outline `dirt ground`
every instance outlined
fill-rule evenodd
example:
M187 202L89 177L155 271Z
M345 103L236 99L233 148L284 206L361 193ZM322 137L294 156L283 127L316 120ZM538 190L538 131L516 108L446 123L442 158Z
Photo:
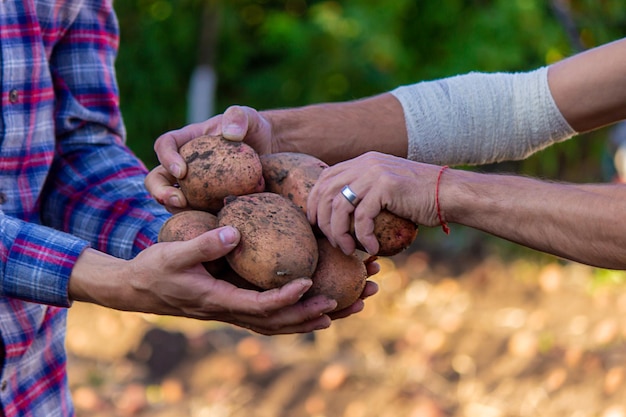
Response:
M79 303L70 309L68 339L70 381L78 417L129 416L171 417L489 417L537 416L584 417L626 417L626 286L623 274L524 252L511 255L502 242L486 244L483 236L453 230L450 237L425 233L412 249L394 257L380 260L382 271L372 278L380 285L380 293L367 300L364 312L334 323L330 329L307 335L258 336L231 326L176 318L117 312Z

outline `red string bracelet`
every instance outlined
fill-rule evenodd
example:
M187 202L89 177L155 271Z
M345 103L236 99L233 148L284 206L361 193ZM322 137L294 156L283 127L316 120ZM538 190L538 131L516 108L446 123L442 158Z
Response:
M448 168L447 164L446 166L442 166L438 174L436 185L435 195L437 215L441 226L443 231L447 234L449 234L450 230L447 223L443 218L440 205L439 199L439 195L440 183L443 172Z

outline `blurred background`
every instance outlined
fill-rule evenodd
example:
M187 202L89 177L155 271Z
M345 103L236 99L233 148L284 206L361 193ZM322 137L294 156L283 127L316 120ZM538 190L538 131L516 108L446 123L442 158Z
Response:
M453 227L450 237L437 230L421 230L415 245L404 253L381 261L384 270L373 278L381 287L381 293L367 301L364 313L336 322L330 329L310 335L264 337L219 324L110 311L78 303L69 312L70 381L79 416L326 417L442 416L493 417L519 416L626 417L623 398L626 393L626 290L623 273L590 268L536 253L461 227ZM521 71L533 69L626 35L626 4L621 0L464 0L324 1L302 0L127 0L114 2L122 29L117 71L129 145L150 169L156 164L152 143L162 133L222 112L231 104L243 104L262 109L359 98L390 90L399 85L474 71ZM468 169L512 172L568 181L616 181L624 129L610 127L545 150L524 161Z

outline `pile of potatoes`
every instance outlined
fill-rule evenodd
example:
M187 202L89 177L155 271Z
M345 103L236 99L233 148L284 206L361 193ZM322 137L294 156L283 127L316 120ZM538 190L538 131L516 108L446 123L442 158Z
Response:
M332 247L326 238L307 221L306 204L309 193L321 173L329 165L312 156L298 153L278 153L259 156L248 144L226 140L219 136L200 136L181 146L179 152L187 164L187 175L178 181L191 209L174 214L163 226L159 234L159 242L188 240L217 227L232 226L239 230L241 238L237 247L223 258L204 264L207 271L217 278L224 279L242 288L261 290L279 287L296 278L311 277L314 282L305 297L322 294L338 301L336 311L349 306L359 298L366 283L367 273L364 261L359 253L345 255L340 249ZM375 232L381 247L378 255L389 256L396 254L410 246L417 234L417 226L408 220L400 218L384 210L375 220Z

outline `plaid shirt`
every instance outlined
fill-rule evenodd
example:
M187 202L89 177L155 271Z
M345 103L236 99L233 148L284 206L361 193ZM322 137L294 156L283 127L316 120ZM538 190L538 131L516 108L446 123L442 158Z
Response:
M0 332L6 350L0 381L0 400L5 416L69 416L74 414L67 382L64 342L67 309L70 305L67 292L69 276L79 254L89 246L118 257L130 258L155 241L160 226L168 215L148 194L143 183L146 169L124 144L124 128L119 109L114 67L119 32L111 0L0 0L0 87L2 114L0 121Z

